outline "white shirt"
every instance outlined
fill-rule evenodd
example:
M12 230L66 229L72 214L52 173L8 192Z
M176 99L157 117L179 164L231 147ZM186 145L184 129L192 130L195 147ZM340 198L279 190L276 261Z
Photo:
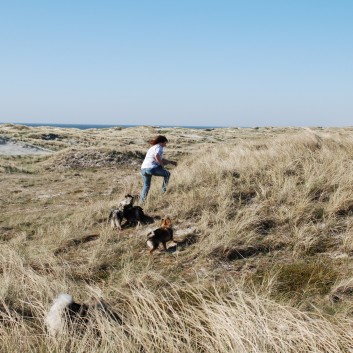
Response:
M155 155L159 154L160 158L162 159L163 153L163 148L160 144L156 144L149 148L149 149L146 154L145 158L141 166L141 169L149 168L153 168L158 166L160 165L157 160Z

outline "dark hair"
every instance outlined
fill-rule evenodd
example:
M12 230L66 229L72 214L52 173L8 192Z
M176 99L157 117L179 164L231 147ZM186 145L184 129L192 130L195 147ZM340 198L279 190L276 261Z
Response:
M162 135L160 135L156 136L153 140L152 138L149 142L149 144L154 145L161 143L168 142L167 138L166 137Z

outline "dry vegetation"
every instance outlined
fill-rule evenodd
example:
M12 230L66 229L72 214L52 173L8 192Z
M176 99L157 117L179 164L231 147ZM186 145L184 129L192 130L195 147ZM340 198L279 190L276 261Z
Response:
M0 320L1 352L185 352L353 352L353 129L284 129L274 128L194 130L190 129L146 127L80 130L51 128L34 128L0 124L0 137L4 140L38 146L54 151L48 156L0 156L1 195L0 200ZM168 191L163 197L160 193L161 180L155 178L144 211L157 219L169 215L174 222L178 245L170 244L169 252L158 251L151 259L145 244L147 229L159 226L158 221L139 230L128 228L119 231L110 229L106 221L110 209L127 193L138 194L142 185L138 168L147 148L146 141L160 132L170 139L165 156L178 161L178 166L171 169L172 177ZM93 297L103 298L123 317L124 325L120 326L97 314L85 333L65 335L56 340L49 338L43 324L43 318L53 298L60 292L70 293L78 301L86 302Z

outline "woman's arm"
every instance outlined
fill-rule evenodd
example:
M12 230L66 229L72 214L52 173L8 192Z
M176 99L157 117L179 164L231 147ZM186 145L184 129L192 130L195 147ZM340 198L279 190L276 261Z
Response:
M175 166L177 165L177 162L165 159L163 159L163 164L168 165L166 164L171 164Z
M162 159L158 153L157 152L155 159L156 157L157 162L159 163L161 167L164 167L164 161L166 161Z

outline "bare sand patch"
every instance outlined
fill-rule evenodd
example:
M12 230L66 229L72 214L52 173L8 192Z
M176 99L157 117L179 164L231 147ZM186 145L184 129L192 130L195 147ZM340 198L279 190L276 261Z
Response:
M49 154L53 152L50 150L31 145L18 143L0 139L0 155L16 156L17 155L28 155Z

